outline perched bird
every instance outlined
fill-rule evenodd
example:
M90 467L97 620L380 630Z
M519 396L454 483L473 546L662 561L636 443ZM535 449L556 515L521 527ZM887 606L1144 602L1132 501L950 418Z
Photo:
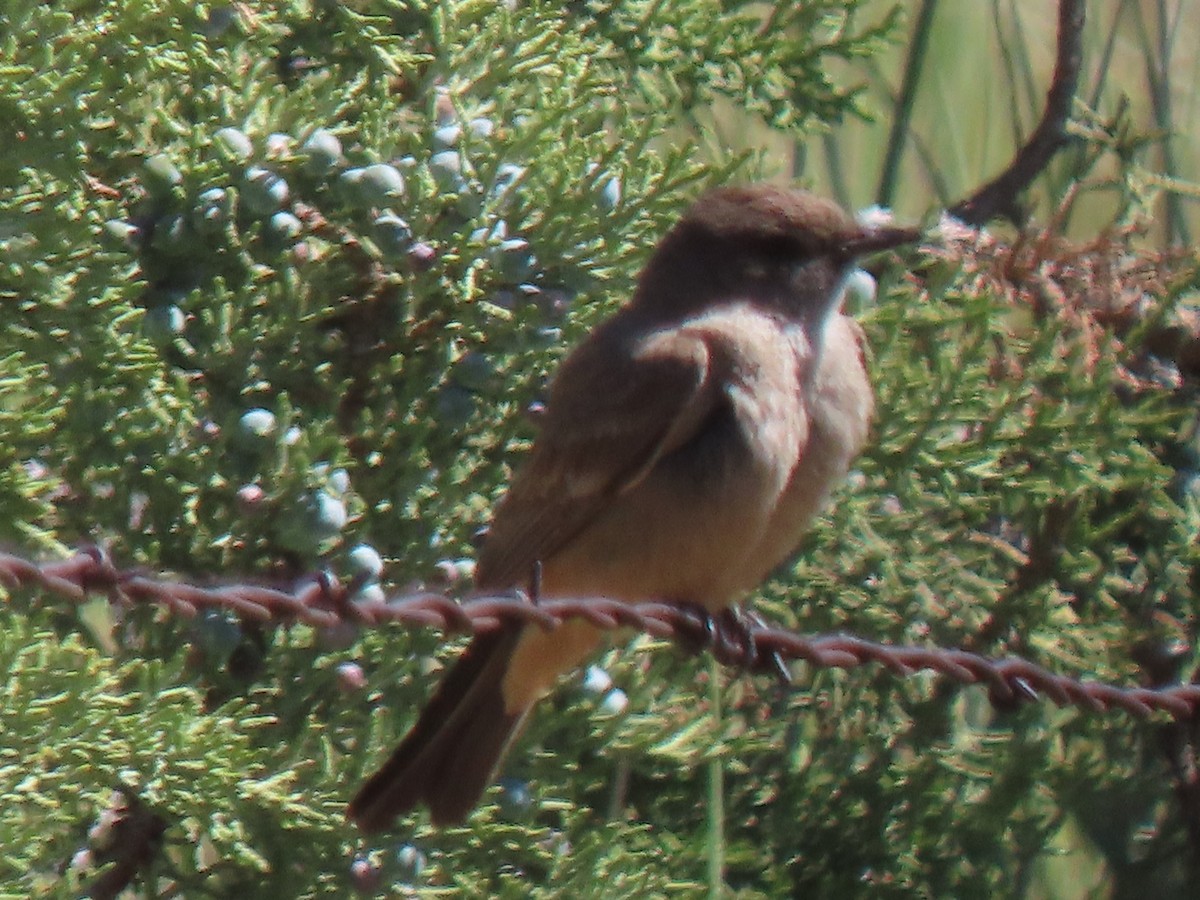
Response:
M916 240L913 229L863 226L833 203L810 194L770 185L716 188L700 197L654 249L630 302L594 329L566 358L552 382L545 414L528 460L496 510L475 570L478 590L529 588L537 570L539 596L677 601L719 613L759 584L790 553L866 441L873 405L858 325L840 312L845 283L857 256ZM348 816L367 833L386 829L397 816L425 803L436 825L462 821L478 800L535 703L600 645L601 631L573 619L548 632L530 624L476 636L449 672L407 736L351 802Z

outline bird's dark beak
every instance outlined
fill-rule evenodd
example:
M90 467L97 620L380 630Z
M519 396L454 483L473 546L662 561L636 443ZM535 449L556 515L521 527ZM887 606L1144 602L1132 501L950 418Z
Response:
M915 227L887 226L865 227L861 233L844 241L839 248L844 256L849 259L916 242L920 239L922 232Z

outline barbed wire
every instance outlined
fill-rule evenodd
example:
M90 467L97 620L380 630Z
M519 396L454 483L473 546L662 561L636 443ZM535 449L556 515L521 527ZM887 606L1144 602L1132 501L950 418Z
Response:
M883 644L844 634L802 635L748 621L739 628L718 627L700 610L667 602L630 603L604 598L545 598L534 602L522 592L471 598L464 603L432 591L409 592L386 599L354 599L360 583L340 581L326 572L308 576L289 589L244 583L207 587L118 568L104 551L92 547L62 561L39 563L0 552L0 582L10 590L40 588L79 603L96 594L107 594L111 600L160 604L179 616L195 616L203 609L219 609L261 622L300 623L326 628L348 623L371 627L387 624L438 628L448 633L483 633L513 624L532 624L549 630L568 619L582 619L604 630L633 629L690 646L705 645L724 664L764 670L771 659L799 660L817 668L854 669L873 662L904 678L926 670L964 684L985 684L996 702L1017 701L1043 694L1061 707L1069 705L1094 713L1118 709L1142 718L1161 711L1179 720L1192 719L1200 708L1200 684L1147 687L1126 687L1060 675L1021 658L994 660L969 651Z

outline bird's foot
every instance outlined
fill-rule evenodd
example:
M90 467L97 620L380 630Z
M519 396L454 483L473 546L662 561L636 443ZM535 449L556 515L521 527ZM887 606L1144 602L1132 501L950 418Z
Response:
M1013 713L1027 705L1040 699L1037 690L1024 678L1017 676L1013 676L1006 679L1007 693L994 685L989 691L989 699L994 709L1001 713Z
M782 686L791 685L791 675L783 658L777 649L763 649L754 639L754 630L770 626L760 614L732 605L718 615L718 632L723 633L726 643L741 649L740 665L755 674L772 673Z
M791 684L791 676L782 657L777 650L761 650L754 637L753 630L767 625L759 615L734 606L725 608L715 616L698 604L686 603L680 605L689 614L680 635L684 644L695 652L710 650L719 663L754 673L773 673L783 685Z

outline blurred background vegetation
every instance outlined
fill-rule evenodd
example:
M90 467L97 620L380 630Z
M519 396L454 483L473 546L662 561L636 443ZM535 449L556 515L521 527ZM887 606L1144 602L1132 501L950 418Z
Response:
M754 143L771 147L775 159L792 159L792 170L812 180L852 209L879 202L908 217L921 217L932 207L947 207L1006 165L1037 123L1054 66L1056 5L1027 0L974 0L958 3L919 0L901 5L907 14L901 38L864 61L833 68L865 88L860 98L869 115L844 117L820 140L797 145L778 136ZM1197 226L1195 200L1200 160L1193 140L1200 110L1194 38L1200 22L1193 7L1178 0L1118 0L1088 5L1084 36L1085 55L1077 102L1077 131L1096 136L1095 122L1122 121L1126 137L1151 142L1139 153L1112 154L1091 170L1086 198L1068 224L1070 233L1081 236L1095 234L1097 224L1119 215L1120 195L1109 182L1121 180L1122 163L1133 164L1142 187L1155 195L1155 239L1188 243ZM1058 158L1027 199L1044 222L1070 182L1082 177L1085 154L1075 151ZM894 171L885 179L885 163L893 146L894 101L911 95L910 132L901 136L903 152ZM867 14L881 14L893 5L882 1L864 4ZM911 94L901 94L905 73L912 69ZM738 132L721 136L727 144ZM1177 190L1154 191L1169 184Z
M0 18L0 540L10 550L43 559L91 541L122 564L205 580L287 580L324 567L372 597L417 584L458 592L468 589L473 539L534 433L526 411L568 346L626 296L653 242L705 184L791 177L857 209L882 200L906 219L931 219L1003 167L1038 118L1053 59L1055 11L1035 0L583 3L377 2L43 4L11 0ZM10 588L0 632L0 879L11 896L113 896L122 886L159 896L717 896L1074 897L1191 896L1200 841L1195 727L1026 704L1012 710L933 678L799 668L788 692L638 637L562 687L535 719L488 801L462 829L435 831L417 814L383 839L363 841L341 817L345 799L411 721L455 647L435 633L271 626L209 611L190 621L100 597L78 606L53 593ZM877 265L878 297L854 301L869 336L880 411L873 444L798 557L759 592L758 609L787 627L1025 657L1068 675L1137 685L1191 680L1196 669L1200 447L1196 419L1196 263L1186 247L1193 222L1196 8L1184 3L1119 1L1090 7L1074 143L1031 189L1028 229L944 229L921 253ZM911 123L891 191L880 189L904 71L913 71Z

